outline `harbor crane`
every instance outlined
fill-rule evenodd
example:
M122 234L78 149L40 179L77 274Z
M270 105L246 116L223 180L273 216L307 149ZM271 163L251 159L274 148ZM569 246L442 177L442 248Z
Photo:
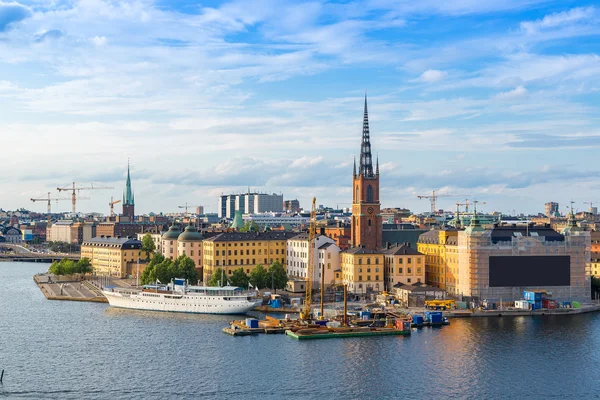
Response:
M114 187L110 187L96 186L92 183L88 186L79 185L72 181L72 185L68 185L63 187L57 187L58 192L65 191L72 191L71 197L72 205L72 211L75 215L76 211L76 206L77 192L84 190L97 190L114 189Z
M113 217L115 215L114 210L114 205L119 203L122 201L120 200L113 201L113 197L111 195L111 201L109 202L110 212L110 216Z
M301 319L306 321L311 319L312 289L312 282L315 266L315 250L316 226L316 198L313 196L310 218L310 223L308 239L308 245L309 249L306 282L306 292L304 306L300 314Z
M417 197L420 199L429 199L431 204L431 214L435 216L437 209L436 202L439 197L453 197L466 196L462 194L436 194L436 190L433 190L431 194L432 195L418 195Z

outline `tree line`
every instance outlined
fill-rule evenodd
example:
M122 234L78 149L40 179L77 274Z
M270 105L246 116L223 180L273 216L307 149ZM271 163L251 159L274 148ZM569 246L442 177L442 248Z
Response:
M196 284L200 278L198 273L195 268L195 264L193 260L185 255L181 255L174 260L169 259L160 254L155 254L150 261L144 270L140 278L141 285L148 284L156 282L167 283L176 278L186 279L191 284Z
M259 289L271 288L275 290L280 289L285 289L288 279L286 271L282 264L277 260L270 265L268 269L260 264L257 265L251 270L249 275L245 273L244 268L241 267L233 271L229 276L223 268L216 268L210 279L206 284L209 286L224 286L228 285L245 288L253 287Z
M49 268L48 272L55 275L63 275L82 274L84 275L92 272L92 266L90 260L85 257L76 262L72 260L67 259L63 259L59 261L54 261Z

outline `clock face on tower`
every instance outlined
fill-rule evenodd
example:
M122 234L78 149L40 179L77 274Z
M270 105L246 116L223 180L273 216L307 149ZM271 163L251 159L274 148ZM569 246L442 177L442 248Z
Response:
M374 210L373 207L368 207L367 210L368 214L373 214Z

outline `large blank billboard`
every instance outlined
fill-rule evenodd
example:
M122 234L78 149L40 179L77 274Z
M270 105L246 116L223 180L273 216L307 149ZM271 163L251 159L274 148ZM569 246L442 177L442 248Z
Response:
M570 286L570 256L491 256L489 260L489 287L516 287L533 286L537 287L552 286Z

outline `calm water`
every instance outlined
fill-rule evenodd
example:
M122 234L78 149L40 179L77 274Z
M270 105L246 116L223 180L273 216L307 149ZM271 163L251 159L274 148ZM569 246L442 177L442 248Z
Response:
M447 327L414 331L411 337L390 337L299 342L283 335L231 337L220 332L231 317L165 314L110 309L104 304L47 301L33 282L32 275L46 268L43 264L0 263L0 369L6 369L4 384L0 386L0 398L139 398L222 398L226 399L285 398L309 399L314 398L362 399L367 398L448 398L452 399L597 398L600 387L600 313L569 317L506 318L455 320Z

